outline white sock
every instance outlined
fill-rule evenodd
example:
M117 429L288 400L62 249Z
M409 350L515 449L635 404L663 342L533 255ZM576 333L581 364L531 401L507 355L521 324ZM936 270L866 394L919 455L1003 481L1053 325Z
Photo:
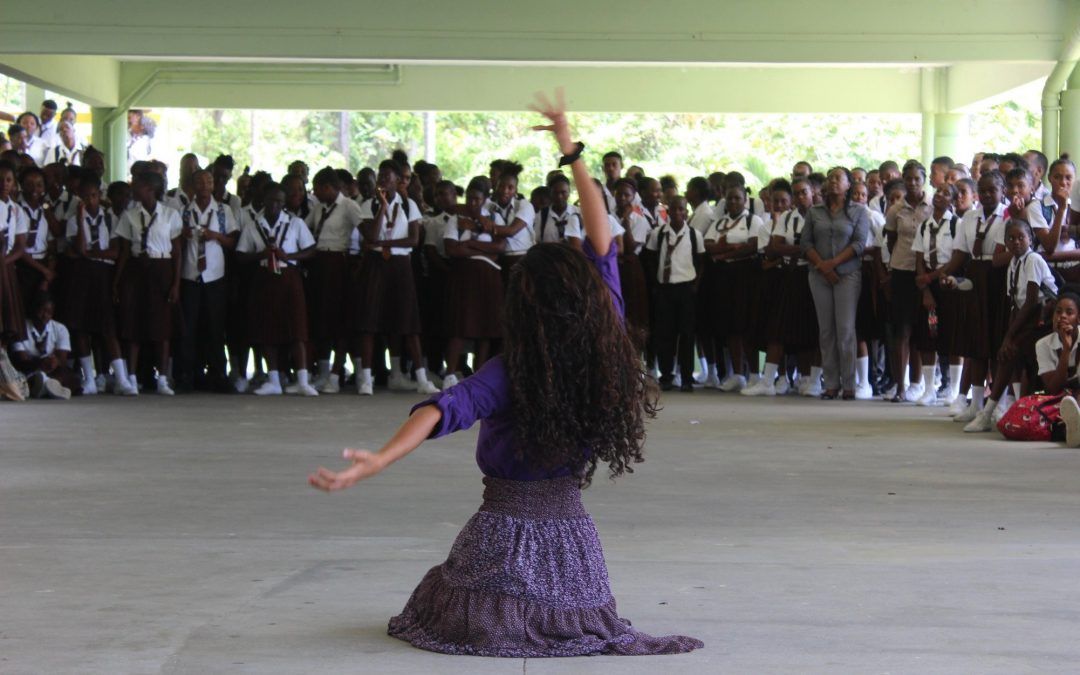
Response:
M933 385L936 369L936 365L924 366L922 368L922 382L924 389L924 393L927 392L934 391Z
M127 383L129 377L124 359L120 358L121 359L116 359L111 362L111 366L114 377L123 383Z
M717 367L715 363L711 363L708 367L708 374L710 378L718 378Z
M301 369L297 371L297 377L298 383L300 387L304 387L309 386L309 371L306 369ZM321 369L321 363L320 366Z
M963 365L950 365L949 368L950 392L950 398L955 398L959 395L962 377Z
M985 403L984 399L985 391L985 386L971 386L971 396L972 404L976 410L981 410Z
M999 401L992 398L987 398L985 402L984 406L981 411L987 414L991 414L998 405Z
M372 380L372 374L370 368L362 368L359 372L359 381L365 383L370 383Z
M709 366L707 361L705 357L701 356L699 359L699 364L700 372L706 375L709 373Z
M810 372L810 382L811 386L819 382L823 372L821 367L816 366L812 366Z
M402 377L401 367L401 358L390 356L390 377L394 378L398 378Z
M415 371L415 377L418 384L421 384L427 382L427 376L425 368L417 368Z
M94 361L93 356L79 357L79 361L82 373L82 380L87 381L94 380L96 374L94 368Z
M869 386L869 356L864 356L862 357L857 357L856 365L857 385L862 386Z
M361 358L353 358L352 360L353 374L358 377L362 370L361 365Z
M272 384L280 388L281 384L280 372L276 370L272 370L267 373L268 377L268 381Z
M772 385L776 379L778 370L778 364L766 362L764 369L763 381L768 385Z
M331 368L331 360L318 360L318 378L325 379L329 376Z

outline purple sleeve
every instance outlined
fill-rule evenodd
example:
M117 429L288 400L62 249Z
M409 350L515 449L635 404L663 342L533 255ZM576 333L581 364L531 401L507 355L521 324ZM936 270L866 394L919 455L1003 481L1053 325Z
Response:
M612 241L607 254L602 256L596 253L590 241L586 238L583 245L583 252L596 268L609 290L615 308L620 318L625 318L625 308L621 288L617 257L618 251L614 241Z
M409 414L426 405L435 405L442 414L441 420L428 438L438 438L460 430L468 429L478 420L488 418L507 410L511 404L508 378L500 356L491 359L475 373L458 384L414 406Z

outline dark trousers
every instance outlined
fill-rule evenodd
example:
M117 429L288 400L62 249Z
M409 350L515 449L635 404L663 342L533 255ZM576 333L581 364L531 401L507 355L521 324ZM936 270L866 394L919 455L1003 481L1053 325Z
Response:
M228 297L225 278L209 283L185 280L181 281L181 307L183 315L183 328L178 358L174 366L177 381L191 383L205 371L210 378L225 378L225 363L224 344Z
M678 353L678 362L683 383L689 382L693 372L694 361L696 292L692 281L674 284L657 284L653 295L654 318L655 324L653 330L661 374L661 380L670 381L673 377L673 371L676 349Z

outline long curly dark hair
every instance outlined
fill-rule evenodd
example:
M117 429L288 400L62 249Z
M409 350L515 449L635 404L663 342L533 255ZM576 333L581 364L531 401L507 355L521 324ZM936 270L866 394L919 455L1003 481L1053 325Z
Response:
M542 244L532 247L512 271L506 294L504 362L509 375L519 448L518 456L537 469L552 469L567 466L577 475L583 488L588 486L599 463L607 463L611 479L633 471L632 464L642 462L646 418L656 417L657 393L655 384L645 376L637 350L615 308L610 293L596 270L583 254L566 244Z

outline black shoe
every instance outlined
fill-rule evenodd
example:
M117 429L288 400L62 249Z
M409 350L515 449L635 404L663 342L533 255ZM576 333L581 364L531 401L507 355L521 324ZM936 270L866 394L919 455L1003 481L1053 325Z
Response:
M684 393L694 393L694 388L692 382L684 382L680 387L680 391Z
M661 378L660 383L660 387L662 391L671 391L673 388L673 380L669 378Z

